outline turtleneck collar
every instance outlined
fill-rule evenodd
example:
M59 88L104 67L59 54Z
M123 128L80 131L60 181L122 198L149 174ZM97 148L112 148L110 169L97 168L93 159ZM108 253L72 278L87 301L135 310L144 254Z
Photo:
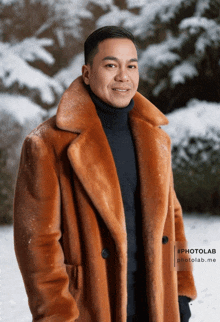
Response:
M132 109L134 107L134 103L133 98L128 105L128 106L122 108L118 108L110 105L104 102L93 93L89 87L89 93L92 99L92 100L96 107L97 113L102 122L103 128L107 128L113 130L122 130L128 127L128 119L129 113Z

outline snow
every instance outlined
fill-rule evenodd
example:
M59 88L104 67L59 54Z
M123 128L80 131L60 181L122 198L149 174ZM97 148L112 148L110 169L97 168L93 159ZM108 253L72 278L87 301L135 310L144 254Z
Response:
M169 36L166 40L158 44L154 44L150 45L147 49L143 51L139 60L139 64L140 74L141 78L145 80L150 80L151 75L150 77L149 71L151 70L163 68L165 66L171 66L180 61L180 56L176 53L172 52L172 50L179 46L181 41L182 41L181 36L179 39L171 36ZM153 76L153 79L155 79L155 76Z
M170 123L163 128L171 136L172 144L177 146L179 145L181 146L183 141L190 137L203 137L207 139L212 139L212 137L214 141L220 141L217 138L217 133L220 132L220 103L215 103L196 100L198 99L194 99L189 101L186 108L181 108L167 115L166 115Z
M96 24L97 29L106 25L121 25L121 23L128 21L133 21L131 20L135 18L135 15L130 12L126 10L121 10L116 6L112 5L114 6L111 6L111 10L110 12L106 14L101 16L97 21ZM126 28L126 24L125 22L125 26Z
M140 13L131 23L132 30L135 36L145 39L147 34L148 36L150 31L155 28L154 27L155 22L164 24L169 22L172 19L174 19L181 6L187 7L187 2L182 0L176 0L174 5L174 0L149 0L147 1L140 1L144 3L143 4Z
M205 0L202 0L198 1L196 5L196 9L195 11L198 15L203 16L206 10L210 8L211 3L209 1Z
M216 216L193 214L184 214L185 229L188 242L189 249L205 249L206 253L210 249L216 249L217 254L201 255L191 255L191 258L215 258L217 262L194 262L194 276L198 295L197 299L191 302L190 306L192 314L190 322L208 322L206 321L218 322L220 314L219 297L220 277L219 272L220 266L220 217ZM28 301L22 279L14 253L13 238L13 226L0 226L0 258L1 262L0 281L1 282L0 305L1 310L0 317L0 321L7 322L32 322L31 315L28 306Z
M127 3L127 7L128 9L139 8L143 6L144 4L145 6L146 0L127 0L126 3Z
M168 80L169 79L165 78L161 80L160 80L157 86L155 86L152 92L154 96L158 96L160 93L161 92L165 89L167 88L168 84Z
M18 83L19 88L22 89L26 88L29 90L35 90L39 92L42 101L48 104L53 104L55 100L55 93L60 96L63 92L63 88L59 82L52 78L46 75L41 71L31 66L23 59L13 52L13 49L6 44L0 43L0 78L7 89Z
M1 305L0 308L0 321L5 322L30 322L32 321L28 306L28 302L25 290L16 259L15 257L13 245L13 232L11 226L0 226L0 259L1 263L0 280L1 287L0 300Z
M195 52L197 56L201 56L201 57L206 54L206 50L207 48L210 44L210 39L206 37L206 34L205 36L204 34L199 37L198 38L195 43Z
M194 215L190 214L184 216L186 234L188 242L188 249L202 249L206 251L215 249L217 254L194 254L190 256L193 260L202 258L206 260L211 259L217 262L194 262L193 265L195 282L198 295L196 300L192 302L190 308L191 308L192 316L189 322L208 322L206 321L218 322L220 315L219 297L220 279L220 273L219 275L220 265L220 217L200 215Z
M207 30L209 29L217 26L216 22L214 20L208 19L204 17L192 17L184 19L183 19L179 26L180 30L189 29L189 32L192 34L197 33L200 28L204 29L202 30Z
M82 32L81 19L91 19L93 16L91 12L85 8L88 1L84 0L83 1L73 0L58 0L60 1L53 0L53 4L50 6L53 7L54 12L54 16L53 18L57 23L58 21L58 28L56 29L62 29L64 33L73 35L73 37L80 39L82 36Z
M37 123L42 121L42 118L47 114L45 110L43 110L40 106L33 102L28 98L23 96L6 94L0 94L0 113L3 112L12 115L19 123L19 124L23 125L28 121L33 121Z
M201 57L207 55L206 51L207 49L207 48L211 47L214 49L219 46L220 42L220 26L219 26L216 24L209 28L199 36L195 43L195 51L196 55Z
M169 121L168 125L163 127L171 138L172 146L172 165L174 171L185 173L183 177L186 177L195 184L194 189L198 188L196 182L200 182L203 187L202 190L207 189L207 192L211 198L215 188L218 183L220 143L220 103L201 101L194 99L188 102L187 107L178 109L167 115ZM213 188L213 192L208 190L207 185ZM211 174L208 176L207 170ZM191 177L193 173L194 179Z
M4 5L10 5L18 1L19 0L1 0L1 4Z
M12 52L16 54L20 57L29 62L33 62L37 60L42 61L46 64L51 65L55 64L55 60L54 58L44 47L48 46L52 46L54 42L52 39L44 38L38 39L35 37L30 37L32 38L27 38L22 41L21 42L16 44L11 47Z
M26 135L29 133L43 121L43 118L47 117L47 112L28 98L23 96L6 94L0 94L0 116L1 120L7 119L7 115L10 115L8 122L10 123L5 122L2 126L3 128L6 127L6 131L2 130L0 141L0 147L9 148L9 145L13 144L8 152L8 156L7 163L9 167L17 167L17 164L20 157L20 151L22 143ZM21 127L19 131L16 123L18 123ZM14 132L15 131L18 131L16 136Z
M50 109L49 108L47 118L49 118L55 115L56 115L58 106L55 107Z
M82 1L76 0L58 0L60 1L54 0L43 0L47 2L49 1L51 2L51 6L53 6L55 11L59 13L60 12L65 12L70 14L74 14L79 10L84 9L89 0L80 0Z
M187 79L191 79L200 74L192 62L188 60L184 60L186 61L180 62L182 63L176 66L169 72L171 84L174 85L180 84L180 83L184 84L185 83Z
M55 75L55 79L59 82L62 83L65 88L67 88L73 81L76 78L82 74L82 65L84 65L84 53L79 53L81 54L76 55L71 63L68 67L62 69Z
M87 2L92 3L103 8L105 11L109 6L113 5L113 0L90 0Z
M195 43L195 55L199 58L198 61L199 63L199 59L206 58L207 52L207 48L211 48L216 49L219 47L220 41L220 26L215 20L206 18L206 17L195 16L193 17L183 19L179 26L180 31L184 31L187 30L190 35L194 37L197 35L197 39Z

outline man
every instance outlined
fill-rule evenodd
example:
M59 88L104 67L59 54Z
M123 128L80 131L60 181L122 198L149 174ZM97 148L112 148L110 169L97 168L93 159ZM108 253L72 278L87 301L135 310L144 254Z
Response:
M14 202L14 226L15 248L18 261L24 281L34 321L47 322L124 322L128 321L171 322L187 322L190 316L188 301L197 297L192 273L187 266L177 272L172 266L171 261L174 241L185 243L185 237L181 209L173 188L169 137L160 127L168 122L165 116L152 104L137 92L139 78L137 53L132 34L122 28L106 26L97 30L89 36L85 43L85 64L82 68L82 77L77 78L64 93L55 116L43 123L26 138L23 146Z

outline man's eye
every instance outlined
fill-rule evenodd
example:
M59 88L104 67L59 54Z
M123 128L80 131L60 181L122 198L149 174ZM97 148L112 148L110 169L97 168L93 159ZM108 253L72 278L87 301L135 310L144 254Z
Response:
M116 66L113 64L107 64L106 67L114 68Z
M135 65L129 65L128 67L131 69L136 69L138 67Z

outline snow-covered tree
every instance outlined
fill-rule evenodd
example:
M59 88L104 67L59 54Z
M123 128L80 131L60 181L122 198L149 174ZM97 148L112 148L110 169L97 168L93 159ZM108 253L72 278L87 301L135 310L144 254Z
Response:
M85 54L81 53L77 55L76 55L69 65L61 70L55 75L55 79L57 80L66 88L71 84L73 80L82 74L82 66L84 63L84 55Z
M220 101L220 80L219 76L220 68L219 58L220 48L220 0L154 0L142 1L128 0L123 2L127 6L122 6L116 5L117 1L112 4L109 11L97 20L97 26L112 25L120 25L128 29L136 36L140 60L139 59L140 73L140 85L139 90L156 104L163 112L167 112L184 105L192 98L204 99L210 101Z
M12 211L14 187L18 162L20 154L21 145L26 135L41 122L48 113L28 98L16 95L8 94L0 94L0 224L5 223L12 223Z
M27 38L20 42L13 45L6 43L0 43L0 77L1 91L7 91L15 93L19 93L29 97L38 102L43 106L50 106L54 104L63 91L63 87L54 79L45 74L40 70L31 65L36 61L40 62L41 61L48 65L52 65L54 63L54 59L50 53L43 47L50 46L52 42L50 39L39 39L31 37L33 38Z
M43 35L42 34L49 30L56 35L59 40L61 33L68 34L68 33L75 37L79 37L81 18L91 18L91 13L85 8L87 4L88 0L84 0L80 1L76 0L12 0L8 1L4 0L0 0L1 26L1 36L3 41L9 41L12 39L17 39L21 40L27 37Z
M153 1L153 0L143 6L139 15L133 20L123 24L131 29L138 38L142 51L140 59L140 67L142 83L141 84L143 92L155 101L164 112L170 111L178 107L186 104L188 100L192 98L205 99L211 101L220 101L220 81L219 77L220 67L219 59L220 47L220 0L190 0L186 1L180 0L174 2L170 0Z
M220 117L220 104L216 103L196 100L195 99L188 102L187 107L178 109L167 115L170 123L163 128L170 135L172 143L172 151L175 188L184 210L191 211L198 211L200 212L211 211L220 213L220 127L219 123Z
M29 132L41 122L43 116L35 118L33 122L18 122L18 116L19 112L31 116L37 107L46 109L55 108L64 90L64 87L59 79L53 76L63 67L66 67L74 56L79 52L79 44L83 42L83 28L82 21L90 21L93 16L86 8L88 1L64 0L0 0L0 105L1 127L5 131L0 131L0 162L1 166L0 197L1 204L0 215L9 214L9 220L11 217L12 207L13 187L16 169L19 161L21 143L24 138L23 134ZM51 113L44 112L49 116Z
M85 20L88 26L93 14L86 8L88 0L76 1L78 0L14 0L8 1L0 0L0 41L10 43L19 42L27 38L48 38L53 40L53 44L48 49L55 59L55 63L52 68L48 68L42 64L39 68L51 76L55 74L61 67L67 66L71 58L79 52L79 48L82 49L83 37L85 26Z

